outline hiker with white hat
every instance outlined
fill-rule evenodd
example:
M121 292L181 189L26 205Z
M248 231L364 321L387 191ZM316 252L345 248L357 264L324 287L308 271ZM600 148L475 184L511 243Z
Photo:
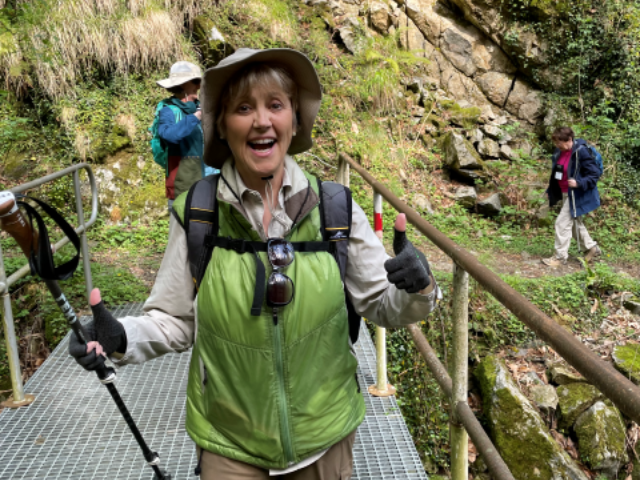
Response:
M170 208L176 196L188 189L191 185L204 176L217 173L216 169L206 166L203 161L203 136L201 124L202 115L198 94L201 85L202 73L198 66L190 62L180 61L171 66L169 78L155 82L174 95L161 101L157 106L153 125L150 129L152 134L151 144L155 161L165 168L165 186Z
M323 182L302 170L292 156L312 148L312 129L321 101L321 86L312 62L302 53L287 49L254 50L241 48L205 73L203 88L203 119L206 161L221 172L201 180L176 199L166 252L143 316L117 319L107 315L96 316L95 341L113 346L104 352L118 365L141 363L167 353L183 352L193 347L187 388L186 429L198 449L197 473L205 480L268 479L273 476L285 480L339 480L351 478L356 430L365 417L365 406L357 377L357 362L353 347L361 324L360 316L389 329L423 320L435 306L439 292L426 259L405 236L406 220L402 214L395 220L394 258L389 257L361 208L351 198L350 189L332 182ZM80 356L75 355L81 365L91 365L97 354L92 350Z

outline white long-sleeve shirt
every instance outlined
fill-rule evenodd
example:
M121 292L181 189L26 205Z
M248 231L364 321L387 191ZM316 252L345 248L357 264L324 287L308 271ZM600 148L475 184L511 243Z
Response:
M187 351L194 342L196 326L196 300L188 259L186 236L182 226L173 218L170 222L168 245L152 291L144 306L145 315L137 317L130 316L119 319L125 327L127 338L127 351L119 358L112 357L115 365L138 364L167 353L177 353ZM383 327L392 328L415 323L425 318L434 308L440 292L433 279L427 294L410 294L398 289L388 281L384 263L389 258L382 244L373 231L363 210L353 201L351 233L348 246L348 258L345 280L348 293L357 312L369 320ZM227 162L221 171L229 185L221 181L218 187L218 199L233 205L250 223L263 240L267 239L262 224L264 205L260 193L247 188L232 163ZM288 234L293 222L287 212L288 201L309 187L308 179L292 158L286 157L283 184L272 212L273 218L268 227L269 238L284 237ZM271 471L272 475L289 473L312 463L322 456L323 452L283 471Z

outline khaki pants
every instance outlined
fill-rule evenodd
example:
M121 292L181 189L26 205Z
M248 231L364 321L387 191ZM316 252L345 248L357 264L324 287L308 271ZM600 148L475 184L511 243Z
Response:
M580 217L573 219L571 215L569 198L567 194L563 194L563 205L555 224L555 256L559 259L567 259L571 240L572 238L576 238L576 228L579 234L579 246L584 251L588 250L597 245L597 243L590 236Z
M356 434L355 431L344 439L331 447L318 461L304 468L285 475L269 476L268 470L224 457L205 450L201 460L201 480L350 480L352 475L353 455L353 446ZM200 449L198 448L198 459L200 455Z

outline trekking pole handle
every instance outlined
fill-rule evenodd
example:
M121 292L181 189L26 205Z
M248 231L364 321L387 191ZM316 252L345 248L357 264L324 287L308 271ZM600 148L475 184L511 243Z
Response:
M15 195L9 191L2 191L0 195L0 228L9 234L16 242L29 259L38 242L38 231L32 228L23 215L16 201ZM46 284L77 338L81 343L86 344L87 340L86 332L66 298L56 280L45 280ZM111 383L115 378L115 371L103 365L96 370L101 383Z
M24 217L17 204L15 196L11 191L2 191L0 195L0 228L13 237L27 257L30 258L38 240L38 231L32 228ZM116 377L115 370L103 364L95 370L99 379L107 388L142 450L146 461L155 473L154 479L161 480L171 480L171 475L163 471L159 466L160 459L157 453L151 451L147 445L113 383ZM80 343L87 345L87 337L86 332L56 280L45 280L46 285L69 324Z

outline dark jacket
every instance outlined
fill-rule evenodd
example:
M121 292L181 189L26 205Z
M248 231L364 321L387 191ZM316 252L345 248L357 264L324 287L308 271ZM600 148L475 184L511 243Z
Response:
M199 102L183 102L178 99L172 99L172 105L177 106L183 113L182 119L176 123L176 117L170 107L163 108L159 114L158 135L169 144L168 165L166 183L166 196L170 199L174 199L181 193L187 190L191 185L204 176L203 147L203 134L200 120L193 114Z
M594 210L600 206L600 199L597 184L600 174L599 169L591 151L585 140L575 138L568 170L568 177L576 180L578 188L569 188L569 196L571 216L577 218ZM562 192L558 182L554 177L553 173L561 153L557 147L552 156L552 167L547 191L551 207L562 200Z

